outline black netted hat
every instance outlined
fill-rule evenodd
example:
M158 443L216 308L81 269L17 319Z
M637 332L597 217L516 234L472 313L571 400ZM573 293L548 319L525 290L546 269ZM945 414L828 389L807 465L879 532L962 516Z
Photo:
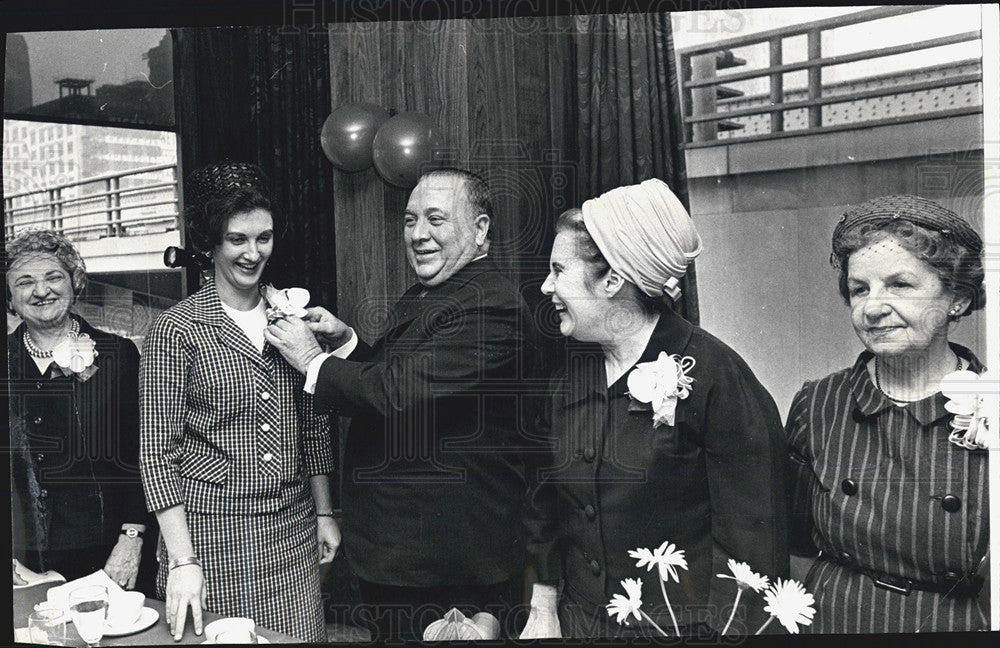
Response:
M833 252L835 256L841 251L843 238L849 231L866 224L878 225L895 220L905 220L930 230L937 231L968 249L971 254L980 255L983 250L983 241L976 231L963 219L954 212L930 200L914 195L889 195L872 199L845 212L840 218L832 237Z
M201 168L192 173L185 184L185 204L190 207L198 207L204 205L213 198L220 197L240 187L252 187L264 195L268 195L268 184L266 176L260 167L254 164L227 160L211 164Z

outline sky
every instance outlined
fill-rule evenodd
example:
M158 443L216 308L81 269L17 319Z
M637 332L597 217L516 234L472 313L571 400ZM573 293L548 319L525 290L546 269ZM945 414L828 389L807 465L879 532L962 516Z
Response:
M53 81L66 77L94 79L92 92L102 85L110 83L117 84L146 78L148 74L148 64L141 56L158 44L166 32L165 28L150 29L66 31L56 32L23 32L28 48L32 85L33 101L35 105L58 98L59 87Z

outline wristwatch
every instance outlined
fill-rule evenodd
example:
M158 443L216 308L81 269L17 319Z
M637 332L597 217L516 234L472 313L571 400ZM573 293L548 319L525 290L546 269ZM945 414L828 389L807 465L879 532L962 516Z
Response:
M137 538L143 538L145 533L134 528L126 528L121 530L121 534L127 537L132 539Z

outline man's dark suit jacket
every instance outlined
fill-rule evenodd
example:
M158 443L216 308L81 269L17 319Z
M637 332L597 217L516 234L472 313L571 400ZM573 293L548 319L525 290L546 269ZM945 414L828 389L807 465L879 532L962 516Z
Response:
M361 343L348 359L328 358L321 367L315 392L317 406L352 418L346 444L342 494L344 547L348 561L360 578L378 584L415 587L494 584L522 575L524 566L524 541L520 514L526 488L524 463L535 446L521 425L523 379L531 376L535 339L533 323L516 285L486 258L471 262L439 286L429 289L417 284L406 291L390 312L385 335L371 347Z

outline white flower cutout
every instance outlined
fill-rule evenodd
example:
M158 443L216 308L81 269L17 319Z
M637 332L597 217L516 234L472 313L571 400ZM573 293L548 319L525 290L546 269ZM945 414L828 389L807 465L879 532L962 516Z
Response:
M656 549L651 551L647 548L637 548L628 552L630 557L637 559L637 567L647 566L647 571L652 570L654 566L659 568L659 576L661 580L668 581L672 578L676 582L680 583L677 568L688 570L688 566L683 550L679 550L672 544L666 541Z
M731 579L736 580L740 589L753 589L757 594L769 586L769 577L755 573L746 562L738 562L731 558L726 562L733 575L717 574L718 578Z
M780 579L762 594L767 604L763 610L776 618L791 634L798 634L800 625L806 626L811 625L815 610L813 606L815 602L812 594L808 593L798 581L791 579L787 581Z
M695 364L695 359L687 355L683 358L676 354L670 355L661 351L656 361L637 364L626 379L630 396L637 401L651 404L654 412L653 420L655 428L664 423L674 425L677 400L688 398L693 380L686 374Z
M52 353L52 359L65 376L74 375L81 381L87 380L97 369L94 361L98 354L94 341L87 333L74 334L71 332L54 347Z
M606 606L609 616L617 616L616 621L620 624L629 625L628 616L634 616L636 620L641 620L640 608L642 604L641 597L641 593L642 583L641 579L626 579L620 582L625 589L627 596L615 594Z
M949 435L949 440L956 445L971 450L986 449L997 446L996 435L990 432L988 422L989 412L996 412L1000 399L1000 376L990 372L979 375L971 371L963 370L949 373L942 380L940 384L941 393L949 400L945 403L945 410L955 415L950 423L953 432Z
M285 316L305 317L306 313L306 307L310 300L310 294L308 290L301 288L290 288L279 290L269 284L264 287L264 296L271 308L267 311L268 320L279 319Z

